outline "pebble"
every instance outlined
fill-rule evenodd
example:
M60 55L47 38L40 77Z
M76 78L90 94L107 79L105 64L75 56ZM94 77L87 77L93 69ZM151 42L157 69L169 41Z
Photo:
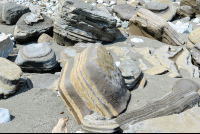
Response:
M6 123L11 121L10 114L9 110L7 109L0 108L0 125L2 123Z

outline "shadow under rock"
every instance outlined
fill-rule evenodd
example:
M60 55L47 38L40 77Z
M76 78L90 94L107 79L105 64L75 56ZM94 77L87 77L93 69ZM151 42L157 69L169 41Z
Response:
M15 116L11 115L10 114L11 120L11 121L14 120Z
M123 42L127 40L127 38L126 37L122 37L122 38L115 40L112 42L107 42L101 44L103 45L109 45L119 42Z

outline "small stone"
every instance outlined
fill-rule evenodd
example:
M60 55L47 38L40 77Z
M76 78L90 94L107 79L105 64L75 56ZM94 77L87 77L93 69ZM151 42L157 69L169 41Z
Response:
M0 108L0 124L5 123L7 123L11 121L10 113L8 109L6 109Z

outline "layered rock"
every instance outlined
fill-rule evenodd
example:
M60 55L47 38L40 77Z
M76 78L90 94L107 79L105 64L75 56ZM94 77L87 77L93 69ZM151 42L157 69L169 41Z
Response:
M17 65L6 59L0 57L0 99L2 98L6 98L10 95L15 93L19 88L19 81L22 74L22 70Z
M124 131L124 133L196 133L200 132L200 127L199 129L200 121L200 109L199 107L195 107L193 108L188 110L182 113L178 114L172 114L174 115L160 117L146 120L129 126L127 130Z
M19 20L22 15L28 12L30 12L30 9L28 7L13 3L14 2L7 2L3 4L2 16L0 14L0 17L2 17L2 20L4 22L7 24L12 25L16 24L18 20Z
M167 21L171 21L172 19L176 14L176 8L172 3L171 1L167 0L151 0L151 2L147 3L145 3L143 7L146 9L150 10L151 11L160 17Z
M72 43L69 42L71 41L80 42L96 42L101 41L110 42L114 40L115 34L116 20L109 14L98 8L88 4L80 0L61 0L59 3L59 7L57 12L55 16L54 31L54 38L56 42L62 45L75 45Z
M128 20L129 21L136 13L141 7L142 6L132 6L125 4L120 4L115 6L114 5L113 10L117 15L120 19L124 20Z
M9 55L13 50L14 43L13 42L8 35L2 36L0 34L0 57L7 58Z
M199 41L200 43L200 28L199 27L195 29L190 33L190 34L187 41L187 49L189 50L195 46L195 43L196 45Z
M34 44L28 45L22 48L21 48L15 61L15 63L21 67L23 71L34 71L36 72L49 71L53 70L56 67L57 63L55 53L50 47L47 43L37 43L39 44Z
M66 105L69 110L73 115L76 121L80 124L84 117L84 116L92 114L92 110L99 113L106 117L114 117L118 116L121 112L125 110L130 96L129 92L125 86L121 73L116 66L111 56L107 51L101 44L97 43L90 46L81 53L76 56L68 61L62 71L59 86L59 91Z
M15 27L14 32L14 36L17 42L23 42L21 43L29 42L31 40L37 40L38 37L44 33L47 33L52 34L53 30L53 23L52 19L43 14L41 14L41 18L42 16L43 20L38 19L37 21L33 18L35 20L29 20L29 16L32 18L30 15L34 13L26 13L20 18ZM26 20L28 19L29 21Z
M194 17L195 13L193 9L191 9L193 8L187 5L183 5L185 6L181 6L177 8L177 13L180 18L189 17L191 18Z
M140 29L145 36L156 39L162 42L170 45L179 46L183 45L185 43L183 39L178 34L164 19L158 16L152 12L146 9L139 9L137 13L129 22L129 26L134 25L135 25L140 28Z
M186 5L191 6L193 10L194 10L196 14L200 14L200 11L197 5L197 1L195 0L181 0L180 5L181 6Z
M191 50L190 52L192 56L193 63L197 66L200 67L200 43L197 43Z

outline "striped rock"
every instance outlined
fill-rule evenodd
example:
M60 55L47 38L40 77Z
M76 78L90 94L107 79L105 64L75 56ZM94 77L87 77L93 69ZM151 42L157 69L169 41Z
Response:
M7 98L10 94L14 94L19 88L18 89L19 81L19 80L22 74L22 71L20 67L19 67L15 64L8 60L4 58L1 58L0 56L0 99L3 98Z
M100 113L104 116L111 117L115 117L119 115L123 111L126 109L128 101L130 97L130 93L125 86L122 75L118 68L116 66L111 55L109 55L105 47L98 43L90 46L81 53L67 62L62 70L59 85L59 91L68 109L72 114L79 125L85 116L92 114L93 111Z
M35 72L49 71L53 69L54 69L57 64L55 53L49 46L48 43L38 43L34 44L28 45L22 48L21 48L15 61L15 63L21 67L23 71L37 71Z
M147 3L145 3L143 7L146 9L150 10L151 11L160 17L167 21L171 21L172 19L176 14L176 8L172 3L171 1L167 0L151 0L151 2Z
M146 36L150 38L153 38L158 40L162 42L170 45L179 46L183 45L185 43L184 41L172 27L162 18L158 16L152 12L146 9L139 9L137 13L129 22L129 26L131 27L131 25L135 25L140 28L141 32Z
M195 29L190 33L190 34L188 38L187 43L186 45L188 50L189 50L195 46L195 43L196 45L199 41L200 43L200 27L199 27Z

